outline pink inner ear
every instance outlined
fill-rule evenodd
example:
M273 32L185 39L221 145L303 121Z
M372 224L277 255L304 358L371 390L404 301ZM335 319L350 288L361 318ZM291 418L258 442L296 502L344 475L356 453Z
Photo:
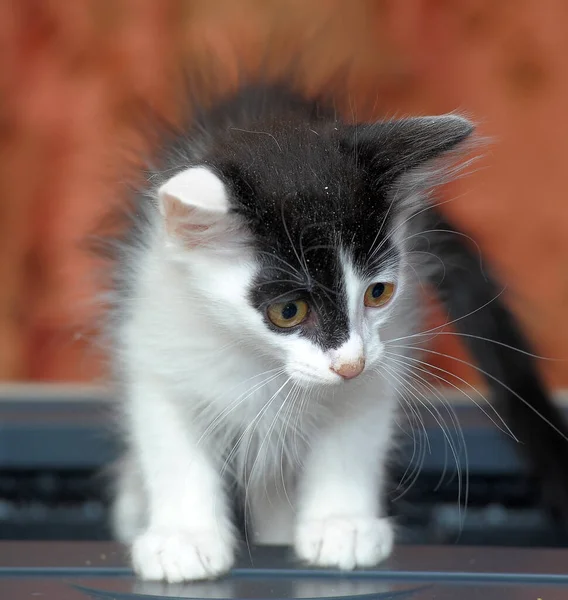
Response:
M191 233L200 233L206 231L211 225L195 223L195 209L185 204L172 196L166 196L163 200L163 208L165 219L166 230L169 235L189 240Z

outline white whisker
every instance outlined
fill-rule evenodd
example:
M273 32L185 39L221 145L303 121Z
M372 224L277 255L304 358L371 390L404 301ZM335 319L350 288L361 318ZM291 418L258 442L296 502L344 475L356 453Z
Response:
M451 355L428 349L422 349L422 351L432 354L448 358L457 362L468 366L476 370L489 379L494 382L517 398L524 404L564 439L568 442L568 437L548 419L541 414L535 407L509 386L487 371L467 361L463 360ZM417 349L411 346L403 346L392 346L407 349Z
M424 373L432 376L445 383L461 393L471 401L493 424L496 428L516 442L520 442L495 408L488 399L466 380L447 370L418 359L397 354L389 353L385 353L393 357L397 357L400 362L409 361L423 365L431 369L442 372L456 379L468 387L473 391L481 396L498 418L502 425L495 421L487 411L470 395L463 389L452 383L450 380L428 370L414 365L414 367ZM401 357L405 361L400 361Z

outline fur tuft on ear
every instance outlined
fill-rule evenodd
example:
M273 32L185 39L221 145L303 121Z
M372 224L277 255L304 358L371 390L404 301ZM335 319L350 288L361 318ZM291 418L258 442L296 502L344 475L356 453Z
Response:
M158 198L160 211L164 219L166 230L169 235L181 239L185 242L191 244L198 234L203 234L220 224L229 211L228 193L221 179L206 167L196 166L187 169L175 175L158 188Z
M454 115L412 118L349 126L347 143L349 148L356 153L359 158L373 167L377 174L383 181L396 178L408 170L420 167L425 163L455 149L471 136L475 127L468 119Z
M456 160L475 145L471 142L474 126L468 119L455 115L441 115L443 116L420 117L380 122L349 127L347 145L360 163L366 167L378 186L390 186L392 199L403 209L413 206L434 188L455 178L465 170L475 158L460 162Z

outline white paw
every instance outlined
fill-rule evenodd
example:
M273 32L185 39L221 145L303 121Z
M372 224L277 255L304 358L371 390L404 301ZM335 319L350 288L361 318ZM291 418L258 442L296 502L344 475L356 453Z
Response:
M352 570L358 567L370 567L374 566L387 557L392 552L394 537L392 524L386 519L355 517L332 517L327 519L303 521L298 524L296 529L295 548L298 558L315 566L334 567L343 570Z
M198 531L168 532L149 530L137 538L132 545L132 562L135 573L143 580L164 581L175 583L185 581L211 579L220 576L229 570L233 564L234 556L232 544L227 539L223 539L216 529L209 531Z

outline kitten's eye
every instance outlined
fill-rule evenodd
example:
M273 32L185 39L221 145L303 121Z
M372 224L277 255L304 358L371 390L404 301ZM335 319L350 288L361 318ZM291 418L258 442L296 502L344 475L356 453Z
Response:
M267 313L268 317L273 324L281 328L291 328L303 322L308 315L309 309L307 302L300 300L290 302L286 302L273 304L268 307Z
M380 282L370 285L367 289L364 296L364 302L365 306L373 308L381 307L387 304L393 296L395 291L395 286L393 283L385 282Z

